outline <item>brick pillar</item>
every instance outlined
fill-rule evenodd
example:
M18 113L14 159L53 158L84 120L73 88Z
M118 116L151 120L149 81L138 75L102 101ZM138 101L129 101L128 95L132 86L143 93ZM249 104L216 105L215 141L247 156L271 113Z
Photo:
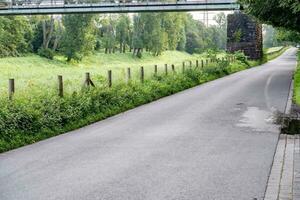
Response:
M263 46L262 29L262 25L257 22L251 17L240 12L235 13L228 16L227 40L227 51L232 53L233 52L240 50L244 52L246 56L253 60L261 59L263 55Z

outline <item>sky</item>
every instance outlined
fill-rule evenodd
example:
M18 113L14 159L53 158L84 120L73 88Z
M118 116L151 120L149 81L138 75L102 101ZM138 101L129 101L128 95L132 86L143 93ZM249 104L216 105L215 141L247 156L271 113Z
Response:
M208 12L208 20L209 18L208 23L210 25L214 25L216 24L214 20L213 21L214 16L218 14L219 13L221 12L219 11L212 11L206 12L200 11L196 11L194 12L190 12L193 16L194 19L199 20L203 22L204 22L204 18L205 19L205 23L206 25L207 14ZM232 11L221 11L224 12L226 15L232 13Z

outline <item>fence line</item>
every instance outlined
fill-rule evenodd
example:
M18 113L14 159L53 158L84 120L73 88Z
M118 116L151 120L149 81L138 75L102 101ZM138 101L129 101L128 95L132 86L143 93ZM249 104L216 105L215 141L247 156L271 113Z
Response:
M210 61L210 63L217 63L221 61L226 61L230 63L235 61L236 58L233 56L229 56L225 58L224 57L220 60L219 58L215 59L205 60L201 59L200 64L201 62L201 69L208 66ZM13 100L13 97L15 93L15 79L11 78L10 80L9 78L8 89L8 94L9 100ZM64 97L64 89L63 76L58 74L57 78L58 82L58 96L60 97ZM85 75L84 86L88 88L91 87L89 86L95 87L95 85L91 78L90 72L86 72ZM107 85L109 88L112 87L113 83L112 70L108 70L107 73ZM141 83L144 83L145 79L145 71L143 66L140 67L140 71L139 78ZM127 68L126 79L127 84L131 81L132 77L131 68ZM182 61L182 73L186 73L186 61ZM168 64L164 64L164 72L165 76L167 76L169 72L168 71ZM154 65L154 76L157 76L159 72L158 71L158 65ZM171 69L174 75L176 72L176 68L174 64L171 64ZM195 60L195 69L199 69L199 60ZM189 62L189 69L192 69L193 63L190 59Z

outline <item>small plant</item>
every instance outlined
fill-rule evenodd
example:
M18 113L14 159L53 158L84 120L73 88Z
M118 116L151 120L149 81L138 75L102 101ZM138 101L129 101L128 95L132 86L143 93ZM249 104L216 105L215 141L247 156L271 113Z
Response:
M52 60L54 57L54 51L52 49L46 48L40 48L38 51L38 55L42 57L44 57Z
M237 60L247 65L247 66L251 66L250 65L245 54L241 51L238 51L234 53L234 55L236 59Z
M217 54L219 53L215 50L211 49L210 48L207 52L208 59L209 58L213 60L216 60L217 58Z
M241 42L242 37L243 33L241 29L239 29L234 33L233 38L234 42Z

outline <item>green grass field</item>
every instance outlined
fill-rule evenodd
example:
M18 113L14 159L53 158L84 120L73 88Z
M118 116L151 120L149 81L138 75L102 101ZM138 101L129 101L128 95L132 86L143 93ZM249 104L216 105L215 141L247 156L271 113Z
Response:
M57 75L63 75L65 87L66 91L72 91L80 89L83 83L85 74L86 72L90 72L93 80L97 85L97 80L107 76L107 71L112 69L113 77L113 81L125 81L126 70L129 66L131 68L133 77L138 76L139 70L142 65L145 69L145 77L150 76L154 70L154 65L158 65L159 71L164 70L164 64L174 64L177 70L182 67L182 62L192 60L194 63L196 59L200 59L205 57L205 55L191 55L183 52L173 51L168 51L158 57L154 57L148 53L144 53L141 59L133 57L130 53L122 54L118 53L114 54L109 54L97 53L89 56L79 63L66 63L63 58L58 56L53 60L46 59L33 54L22 57L12 57L0 59L0 94L7 94L8 80L10 78L14 78L16 86L16 95L31 93L27 90L46 89L55 88L57 83Z
M300 106L300 50L298 53L298 66L296 72L294 76L294 102Z
M267 48L266 50L267 55L268 54L280 51L281 50L285 47L282 46L280 46L278 47Z

